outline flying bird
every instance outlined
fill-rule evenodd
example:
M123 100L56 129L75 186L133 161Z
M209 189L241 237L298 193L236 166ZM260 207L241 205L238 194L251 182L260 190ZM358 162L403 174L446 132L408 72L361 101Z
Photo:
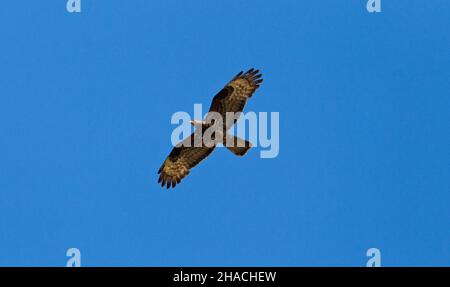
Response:
M228 82L225 87L221 89L213 99L209 110L204 121L191 121L191 124L196 128L195 132L174 147L158 171L159 177L158 182L162 187L173 188L185 177L190 173L190 170L206 158L214 151L216 144L207 144L202 136L196 131L205 131L214 124L214 120L207 120L215 114L220 114L225 121L227 112L240 113L242 112L247 101L259 87L263 80L259 71L252 68L246 72L241 71ZM243 139L225 133L236 123L237 119L231 122L226 121L219 130L223 130L223 142L226 147L237 156L244 156L251 147L251 143ZM230 142L234 144L226 145L225 142ZM196 145L195 143L201 143Z

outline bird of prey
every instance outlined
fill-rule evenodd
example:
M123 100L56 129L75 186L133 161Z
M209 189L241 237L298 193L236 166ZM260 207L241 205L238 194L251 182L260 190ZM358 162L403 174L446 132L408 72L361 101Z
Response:
M202 137L202 133L197 133L198 130L203 131L210 127L214 120L208 121L209 116L215 114L221 115L225 122L221 128L223 131L223 144L232 152L238 156L243 156L251 148L251 143L243 139L225 133L235 124L236 119L228 124L226 120L226 112L241 113L247 101L261 84L263 80L259 71L252 68L246 72L241 71L235 76L231 80L213 99L210 109L204 121L191 121L190 123L196 128L195 132L174 147L158 171L159 177L158 181L162 187L173 188L185 177L191 172L189 171L214 151L216 144L206 144ZM226 145L225 142L230 142L234 144ZM196 145L195 143L201 143Z

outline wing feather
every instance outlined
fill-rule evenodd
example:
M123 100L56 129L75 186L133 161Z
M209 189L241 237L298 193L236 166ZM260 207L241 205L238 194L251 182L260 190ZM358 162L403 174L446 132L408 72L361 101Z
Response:
M160 168L158 172L159 176L158 183L161 183L162 187L166 186L167 188L174 187L185 177L190 173L190 170L211 154L215 147L207 147L205 146L195 147L194 142L195 132L193 134L175 147L173 149ZM190 142L190 146L186 145Z
M232 79L213 99L210 109L210 112L217 112L221 114L224 120L227 112L233 112L235 113L242 112L248 99L253 95L263 81L262 75L259 71L252 68L246 72L241 71L235 76ZM232 126L226 128L228 129Z

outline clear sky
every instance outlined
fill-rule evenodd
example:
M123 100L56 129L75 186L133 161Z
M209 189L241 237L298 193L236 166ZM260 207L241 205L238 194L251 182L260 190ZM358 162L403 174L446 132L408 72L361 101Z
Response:
M150 1L82 0L81 14L68 14L65 1L27 1L7 0L0 3L0 265L65 266L67 248L80 248L83 266L311 266L365 266L367 248L380 248L383 266L450 265L450 80L450 2L446 0L382 1L382 13L371 14L366 11L366 0L274 1L253 0L241 1ZM219 149L203 162L172 192L157 186L157 170L171 149L172 114L177 111L193 112L195 102L208 105L216 92L237 72L255 66L263 71L265 81L247 106L248 111L280 112L280 155L273 159L261 159L258 147L240 159L224 149Z

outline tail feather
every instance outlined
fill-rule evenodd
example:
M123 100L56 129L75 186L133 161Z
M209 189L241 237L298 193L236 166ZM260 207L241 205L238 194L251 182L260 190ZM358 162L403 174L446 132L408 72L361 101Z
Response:
M224 144L227 148L229 150L233 153L238 156L242 156L245 155L252 146L252 145L249 141L236 137L232 135L227 135L224 140Z

